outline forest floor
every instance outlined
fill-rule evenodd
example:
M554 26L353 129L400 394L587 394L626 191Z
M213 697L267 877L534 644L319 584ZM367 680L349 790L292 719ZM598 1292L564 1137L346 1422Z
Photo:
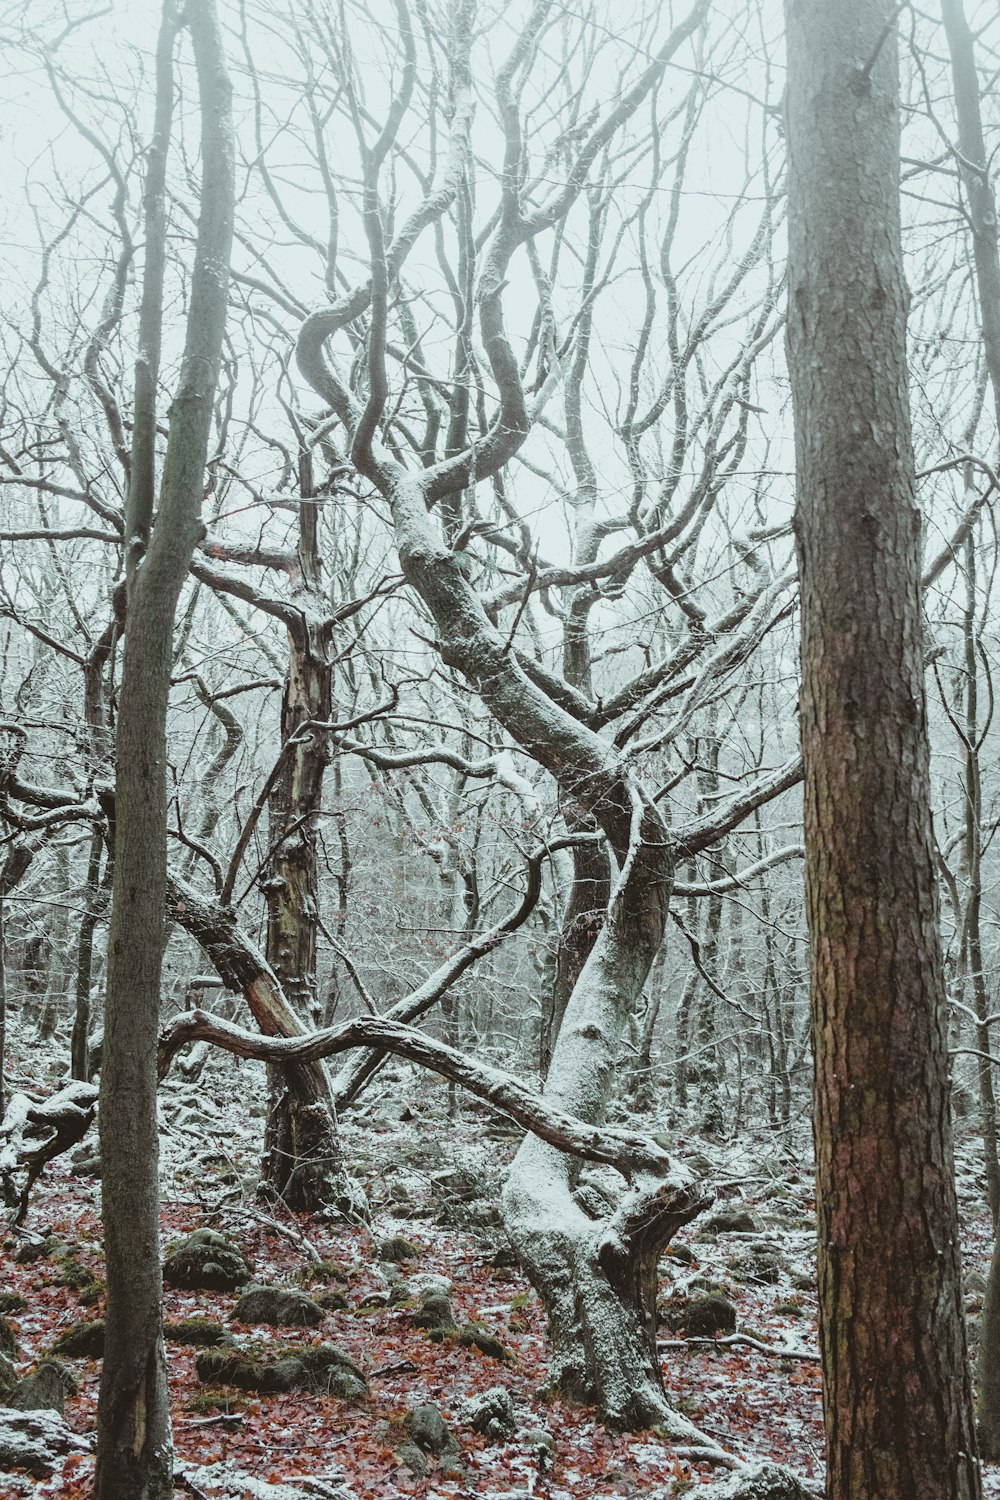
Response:
M463 1102L458 1119L447 1118L445 1086L397 1067L343 1122L344 1152L371 1200L372 1226L347 1227L262 1206L254 1198L262 1127L263 1074L255 1065L214 1057L196 1086L173 1075L162 1095L163 1237L167 1244L202 1226L237 1238L260 1285L309 1285L309 1265L334 1261L345 1307L328 1312L317 1329L252 1328L230 1321L236 1294L166 1290L166 1319L211 1318L231 1328L238 1345L331 1343L351 1356L370 1381L369 1398L352 1404L332 1396L251 1394L198 1380L194 1348L170 1342L167 1349L180 1496L243 1500L377 1500L392 1496L624 1500L639 1495L659 1500L693 1491L724 1474L652 1433L610 1435L588 1411L545 1395L547 1344L539 1301L518 1268L504 1265L506 1242L495 1213L499 1186L518 1139L512 1129ZM737 1459L772 1459L815 1482L822 1476L822 1431L813 1272L813 1205L807 1126L801 1121L792 1132L745 1132L737 1143L676 1142L709 1160L720 1206L752 1211L755 1233L711 1233L694 1222L662 1264L661 1311L677 1306L695 1277L721 1289L737 1310L736 1342L701 1342L661 1327L664 1379L672 1403ZM4 1238L4 1291L23 1294L27 1306L10 1316L22 1374L74 1323L100 1314L100 1304L83 1309L52 1258L16 1259L55 1235L97 1279L103 1275L99 1181L73 1172L65 1156L51 1165L34 1191L25 1227ZM959 1179L970 1314L977 1313L991 1249L983 1185L972 1135L961 1141ZM457 1323L484 1325L509 1357L498 1358L448 1339L435 1343L413 1320L415 1297L436 1278L446 1278ZM398 1453L406 1412L423 1402L436 1405L457 1441L459 1451L428 1461L428 1473L416 1478ZM94 1461L86 1452L72 1454L46 1478L0 1473L2 1499L88 1496ZM517 1424L509 1440L490 1439L470 1427L468 1400L501 1385L512 1396ZM69 1360L78 1389L66 1402L66 1422L79 1435L94 1431L99 1362ZM397 1235L410 1242L417 1255L398 1265L379 1259L380 1248ZM15 1055L10 1086L42 1091L43 1078L20 1079ZM1000 1469L989 1469L985 1494L1000 1498Z

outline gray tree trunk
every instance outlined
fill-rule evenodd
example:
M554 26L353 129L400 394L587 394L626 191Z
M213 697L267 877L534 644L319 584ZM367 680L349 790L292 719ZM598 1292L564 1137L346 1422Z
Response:
M231 98L213 0L192 0L185 11L197 67L202 123L201 207L184 358L174 401L156 523L144 556L131 558L126 640L119 700L114 877L100 1102L100 1130L107 1292L105 1347L99 1395L96 1500L168 1500L172 1493L172 1455L162 1325L156 1096L156 1059L166 883L166 717L172 661L172 633L177 602L201 528L199 513L227 305L234 194ZM169 118L174 20L169 0L165 8L158 59L158 123ZM128 541L140 551L145 538L130 494ZM138 364L150 357L145 343Z

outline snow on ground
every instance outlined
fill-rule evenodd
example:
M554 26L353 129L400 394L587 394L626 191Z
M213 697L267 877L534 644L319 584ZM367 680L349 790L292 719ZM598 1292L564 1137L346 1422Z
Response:
M262 1124L263 1074L258 1065L217 1057L194 1086L173 1075L161 1097L164 1241L206 1224L239 1238L261 1283L288 1283L316 1258L340 1262L347 1308L329 1312L318 1330L234 1329L240 1343L330 1342L350 1353L371 1380L371 1398L358 1406L316 1395L263 1396L201 1385L192 1347L168 1345L175 1443L184 1482L177 1493L219 1500L376 1500L386 1497L570 1500L667 1500L719 1478L719 1471L649 1433L620 1436L604 1431L591 1413L545 1395L547 1344L539 1300L518 1270L491 1263L505 1240L491 1207L517 1139L516 1132L465 1102L459 1120L448 1121L444 1085L398 1067L342 1122L346 1156L371 1196L372 1230L294 1217L254 1200ZM743 1343L698 1344L662 1328L664 1378L673 1403L735 1457L783 1461L814 1483L822 1478L822 1434L813 1278L813 1197L805 1129L793 1137L762 1133L728 1146L681 1138L680 1146L709 1155L722 1206L751 1208L760 1232L706 1234L697 1220L678 1238L695 1258L665 1257L661 1295L665 1305L699 1277L723 1288L738 1308L738 1331L778 1354ZM85 1311L45 1258L26 1264L13 1262L21 1240L56 1233L98 1276L102 1273L99 1184L59 1160L35 1191L24 1236L7 1236L8 1289L26 1295L29 1307L13 1315L22 1371ZM509 1363L452 1343L432 1343L412 1321L413 1300L394 1302L401 1279L414 1294L435 1277L448 1280L458 1323L482 1322L512 1354ZM427 1476L415 1479L397 1453L402 1420L413 1405L435 1402L461 1444L458 1459L432 1460ZM986 1275L990 1232L974 1134L960 1141L959 1174L967 1271ZM513 1397L519 1427L509 1443L490 1442L462 1423L465 1400L500 1383ZM10 1475L3 1494L76 1499L88 1493L93 1459L76 1454L47 1481ZM78 1433L93 1431L99 1365L93 1360L74 1360L79 1389L67 1404L67 1421ZM167 1291L166 1318L211 1317L228 1323L233 1296ZM459 1170L482 1185L485 1197L444 1211L434 1178ZM377 1243L400 1234L416 1246L417 1258L397 1267L377 1260ZM1000 1467L985 1474L985 1495L1000 1500Z

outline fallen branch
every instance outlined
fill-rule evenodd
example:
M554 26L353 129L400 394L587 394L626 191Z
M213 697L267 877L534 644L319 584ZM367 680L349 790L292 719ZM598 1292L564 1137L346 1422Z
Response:
M360 1046L375 1047L392 1052L455 1081L511 1118L546 1142L573 1155L614 1166L629 1180L643 1173L681 1185L670 1156L647 1137L637 1133L593 1126L551 1105L517 1079L477 1061L411 1027L379 1017L362 1016L336 1027L297 1037L270 1038L251 1033L198 1009L176 1018L162 1032L159 1046L160 1078L164 1076L176 1051L193 1040L206 1040L236 1055L283 1065L321 1059Z
M720 1348L739 1344L750 1347L771 1357L795 1359L807 1362L819 1363L821 1358L820 1352L788 1346L783 1347L770 1345L748 1334L735 1333L719 1338L704 1336L695 1336L685 1339L666 1340L658 1341L657 1349L687 1349L693 1346L704 1346Z

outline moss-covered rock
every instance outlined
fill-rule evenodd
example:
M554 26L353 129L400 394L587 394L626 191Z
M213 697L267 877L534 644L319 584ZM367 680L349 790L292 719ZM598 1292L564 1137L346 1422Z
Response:
M31 1372L19 1381L8 1402L12 1408L23 1411L55 1410L60 1416L64 1415L66 1397L76 1391L77 1383L66 1365L61 1361L51 1358L43 1358Z
M14 1362L0 1352L0 1403L7 1404L10 1396L18 1384L18 1378Z
M773 1285L780 1281L788 1272L789 1266L783 1254L773 1246L762 1245L753 1247L730 1261L730 1270L735 1279L742 1282Z
M663 1321L669 1329L695 1337L713 1337L719 1334L733 1332L736 1327L737 1317L736 1308L727 1298L719 1293L711 1293L699 1297L674 1299L665 1307Z
M451 1329L438 1327L428 1329L427 1338L435 1343L453 1342L462 1347L474 1348L488 1357L504 1362L511 1362L512 1356L500 1339L480 1323L472 1323Z
M105 1325L103 1319L82 1321L69 1327L56 1340L53 1346L54 1350L71 1358L84 1358L97 1359L103 1357L104 1349Z
M334 1289L327 1289L317 1294L314 1300L324 1312L343 1311L349 1308L348 1298L342 1291Z
M290 1327L315 1327L323 1320L324 1310L317 1302L300 1290L280 1287L254 1287L242 1295L230 1315L234 1320L246 1323Z
M348 1355L328 1343L316 1346L291 1347L283 1350L270 1348L254 1350L204 1349L196 1357L196 1371L201 1381L228 1385L265 1394L286 1393L295 1391L336 1395L348 1400L361 1400L369 1393L365 1375Z
M333 1282L347 1284L351 1278L351 1269L342 1262L334 1260L323 1260L316 1262L311 1262L298 1272L295 1279L305 1285L321 1284L328 1285Z
M221 1323L207 1318L192 1317L188 1319L164 1322L164 1336L166 1341L180 1345L198 1347L214 1347L233 1343L232 1339Z
M701 1500L809 1500L810 1492L792 1471L776 1464L766 1463L744 1468L733 1475L702 1488L700 1492Z
M438 1406L433 1403L425 1403L412 1408L404 1420L403 1427L407 1437L421 1452L437 1457L454 1454L459 1451L459 1445L444 1419Z
M19 1293L12 1291L8 1292L0 1292L0 1314L16 1313L25 1310L29 1305L28 1299Z
M18 1346L17 1331L7 1317L0 1316L0 1352L13 1360L18 1357Z
M251 1279L252 1269L241 1247L232 1239L208 1228L200 1228L169 1247L163 1266L164 1284L178 1289L235 1290Z
M69 1254L69 1247L56 1235L51 1234L40 1240L28 1240L20 1245L15 1255L15 1262L19 1264L32 1264L41 1259L48 1258L58 1254Z
M754 1215L747 1210L734 1207L724 1207L717 1210L704 1221L703 1228L704 1232L716 1234L733 1233L752 1233L758 1231L760 1226Z
M471 1397L462 1404L460 1416L473 1430L496 1442L506 1442L514 1436L517 1424L513 1401L510 1393L504 1386L496 1386L478 1395Z
M449 1295L434 1289L427 1289L420 1293L420 1308L411 1314L412 1321L416 1326L445 1332L457 1330L457 1324Z
M52 1257L56 1270L52 1279L56 1285L63 1285L81 1292L101 1283L95 1273L75 1256L68 1252L58 1252Z
M377 1249L377 1256L380 1261L394 1263L399 1263L419 1258L420 1250L413 1243L401 1236L393 1236L379 1242Z

